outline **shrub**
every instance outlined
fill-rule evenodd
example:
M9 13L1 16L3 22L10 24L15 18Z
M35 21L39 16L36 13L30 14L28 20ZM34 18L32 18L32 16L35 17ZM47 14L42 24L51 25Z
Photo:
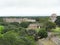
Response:
M24 28L27 28L30 23L31 22L23 22L19 24L21 25L20 26Z
M4 26L0 26L0 32L1 34L4 29Z
M48 35L47 31L44 29L40 29L40 31L38 33L39 37L42 38L46 38Z
M47 31L52 31L50 30L56 28L56 24L52 22L47 22L45 25L45 27Z

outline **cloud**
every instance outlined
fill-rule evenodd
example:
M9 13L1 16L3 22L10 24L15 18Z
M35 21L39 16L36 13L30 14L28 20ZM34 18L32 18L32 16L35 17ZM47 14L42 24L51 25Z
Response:
M16 15L18 16L21 15L19 16L23 15L23 16L27 15L25 16L30 15L50 15L51 13L55 13L60 14L60 1L58 0L0 0L0 15L4 16L5 15L13 16L11 15L16 16Z
M59 0L0 0L0 7L5 6L12 6L25 7L46 7L55 6L59 6L59 2L60 4Z

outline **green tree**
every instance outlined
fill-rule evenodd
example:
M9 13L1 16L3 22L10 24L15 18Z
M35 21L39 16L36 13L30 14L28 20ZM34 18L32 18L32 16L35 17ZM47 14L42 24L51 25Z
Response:
M27 28L30 23L31 22L23 22L19 24L21 25L20 26L24 28Z
M0 25L7 26L9 24L6 22L0 22Z
M9 24L12 25L19 26L19 23L17 22L13 22Z
M40 23L44 23L48 21L49 19L49 17L38 17L40 18L36 18L36 21Z
M31 29L29 30L27 30L27 32L29 35L33 35L37 33L35 30Z
M60 28L60 16L58 16L55 22Z
M46 38L48 35L47 31L44 29L40 29L39 33L38 31L38 36L41 38Z
M29 35L25 36L21 36L16 32L14 30L12 31L7 31L9 32L4 33L2 37L0 37L0 45L35 45L35 43L32 36L27 36ZM27 42L27 43L26 44L26 42Z
M4 29L4 26L0 26L0 32L1 34Z
M51 31L51 29L56 28L56 24L52 22L47 22L46 24L45 22L45 27L47 31Z
M3 22L3 17L0 17L0 22Z

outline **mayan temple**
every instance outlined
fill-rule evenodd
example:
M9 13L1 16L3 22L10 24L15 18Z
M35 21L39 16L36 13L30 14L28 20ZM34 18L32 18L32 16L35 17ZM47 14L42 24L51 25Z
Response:
M50 17L51 20L49 21L55 22L55 21L57 18L56 19L57 15L58 14L53 13Z

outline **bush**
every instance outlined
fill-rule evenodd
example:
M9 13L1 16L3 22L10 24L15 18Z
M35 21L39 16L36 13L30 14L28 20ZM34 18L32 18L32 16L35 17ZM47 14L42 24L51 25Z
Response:
M25 36L20 36L17 32L13 31L9 31L7 32L1 37L0 38L0 45L35 45L35 43L32 36L28 36L28 35L24 37ZM26 44L26 42L27 42L27 43Z
M36 34L36 31L31 29L29 30L27 30L27 31L29 35L33 35Z
M52 22L47 22L45 25L45 27L47 31L52 31L50 30L56 28L56 24Z
M0 32L1 34L4 29L4 26L0 26Z
M20 26L24 28L27 28L30 23L31 22L23 22L19 24L21 25Z
M19 23L17 22L13 22L9 24L12 25L19 26Z
M48 35L47 31L44 29L40 29L40 31L38 33L39 37L42 38L46 38Z
M55 22L60 28L60 16L58 16Z

